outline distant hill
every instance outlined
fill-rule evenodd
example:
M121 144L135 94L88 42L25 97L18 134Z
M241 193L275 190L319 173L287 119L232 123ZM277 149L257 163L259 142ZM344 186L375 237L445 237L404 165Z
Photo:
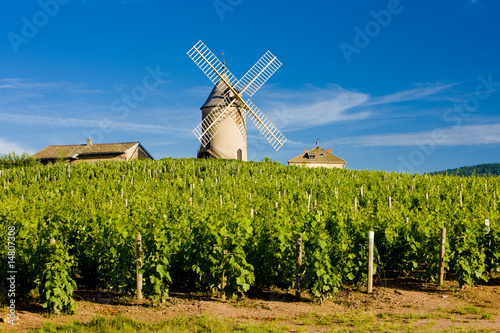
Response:
M465 166L460 168L450 169L443 171L439 171L431 174L443 174L463 176L470 176L474 174L480 176L500 176L500 163L491 163L489 164L482 164L474 166Z

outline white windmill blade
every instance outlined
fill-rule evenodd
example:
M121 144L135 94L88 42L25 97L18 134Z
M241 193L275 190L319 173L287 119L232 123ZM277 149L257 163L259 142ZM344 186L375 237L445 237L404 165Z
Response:
M282 64L270 51L267 51L249 71L237 82L236 86L241 93L246 92L250 97L272 76Z
M240 99L240 100L245 106L247 110L247 115L262 134L277 152L282 146L283 146L287 139L261 111L256 107L250 99L245 102Z
M202 121L193 131L194 134L204 147L205 147L220 129L222 123L226 118L229 114L229 109L237 99L231 98L228 93L218 105L213 108L213 109Z
M235 123L239 129L241 133L244 140L245 146L247 143L246 122L246 112L244 108L245 107L240 107L235 111L237 112L231 112L232 117Z
M234 76L214 54L208 48L200 39L187 53L188 55L198 66L207 76L215 85L220 79L226 86L230 87L238 81Z

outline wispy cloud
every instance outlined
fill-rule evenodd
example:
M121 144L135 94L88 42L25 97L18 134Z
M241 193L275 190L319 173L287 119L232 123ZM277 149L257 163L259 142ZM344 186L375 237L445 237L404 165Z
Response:
M13 78L9 78L5 79L0 79L0 89L18 90L29 91L29 92L36 91L55 91L53 90L80 93L100 93L101 91L97 89L86 89L86 85L82 84L78 85L68 82L38 82L31 80L27 79Z
M442 99L441 93L442 93L457 85L456 82L452 84L433 84L425 86L410 89L383 96L373 97L370 98L365 105L372 105L389 104L410 101L430 99Z
M0 155L7 154L7 153L15 151L18 154L23 152L27 150L20 145L20 144L12 142L9 142L2 138L0 138Z
M350 145L367 146L390 146L394 147L399 146L419 146L423 145L444 146L465 146L487 144L500 144L500 123L491 124L470 125L441 128L430 131L424 131L408 133L397 133L352 137L338 140L337 142Z
M354 110L367 101L369 97L367 94L347 90L335 85L330 85L325 88L307 87L301 90L287 90L276 88L266 92L263 97L267 100L272 100L272 103L266 103L266 108L271 110L262 112L269 114L271 119L278 127L288 130L295 130L345 121L351 121L368 118L371 113L365 110L359 111Z
M27 126L35 126L60 127L93 128L104 128L112 130L120 130L130 132L139 132L161 134L177 134L175 135L191 133L188 130L173 126L165 126L149 124L144 124L129 122L112 121L108 119L94 120L71 118L55 117L28 115L24 115L5 113L0 113L0 118L6 122L11 122Z
M325 88L321 88L310 86L297 90L288 90L277 87L263 91L263 96L266 101L274 101L274 103L265 102L265 105L273 122L279 127L289 131L327 125L340 122L346 122L370 119L386 118L388 116L381 110L387 110L392 104L411 101L428 100L444 100L451 101L445 93L457 84L430 84L381 96L372 96L366 93L345 89L337 85L330 85Z
M333 84L321 88L310 85L297 89L284 89L274 85L269 85L260 91L255 102L277 127L282 131L293 131L345 122L382 119L388 118L387 110L401 107L398 103L412 101L449 99L447 92L457 84L425 84L409 89L381 96L372 96L367 93L346 89ZM22 126L37 126L75 128L103 128L121 131L191 136L191 122L195 123L192 116L183 115L183 112L170 112L162 108L149 106L140 113L151 115L147 119L154 119L167 116L170 122L167 126L128 121L117 121L102 117L103 112L109 113L109 105L98 104L86 105L88 98L84 99L82 103L64 102L52 98L22 103L14 103L8 99L18 95L15 101L23 101L21 97L25 95L59 91L63 89L67 92L74 92L76 96L89 93L98 93L99 91L80 85L64 82L38 82L26 79L11 78L0 80L0 94L4 91L5 99L2 104L6 106L0 114L0 118L4 122L16 123ZM364 145L388 145L397 141L408 146L413 142L418 142L419 135L412 136L408 134L402 137L398 133L368 137L351 138L349 142ZM185 93L191 95L205 95L210 90L209 86L189 88ZM58 112L65 109L65 114L87 114L86 119L68 117ZM169 105L183 111L187 105ZM249 125L250 134L257 133L253 126ZM402 116L396 113L392 119ZM293 145L293 141L287 143ZM10 92L15 91L17 95Z

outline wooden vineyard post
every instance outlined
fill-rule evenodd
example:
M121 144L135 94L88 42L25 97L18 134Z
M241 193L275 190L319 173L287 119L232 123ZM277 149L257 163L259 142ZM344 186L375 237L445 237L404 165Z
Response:
M224 196L220 195L220 207L222 207L223 197Z
M389 208L392 212L392 200L391 196L389 196L388 201L389 204Z
M374 233L373 231L369 231L368 236L368 245L369 249L368 258L368 285L367 292L372 294L373 290L373 263L374 243Z
M485 233L486 235L490 233L490 221L489 219L485 219Z
M224 301L226 299L225 297L225 293L224 289L226 285L226 281L225 270L223 270L221 280L221 297ZM223 238L222 248L223 252L223 266L224 264L226 259L227 251L225 248L225 244L227 240L228 236L229 235L224 235Z
M250 216L252 220L254 216L254 210L252 207L250 210Z
M301 297L300 284L301 286L301 276L302 256L302 237L301 233L297 233L296 236L296 255L297 259L296 264L296 297L299 298Z
M142 295L142 273L140 273L140 269L142 268L142 239L140 234L136 234L136 266L137 288L137 299L141 300L143 298Z
M439 285L442 286L444 282L444 266L445 262L444 261L445 257L445 253L446 247L445 248L446 240L446 228L443 227L441 230L441 242L440 251L439 264L440 268L439 279Z
M308 195L308 204L307 209L309 213L310 211L310 207L311 199L311 195Z
M460 208L462 208L463 204L463 200L462 189L459 194L460 194Z
M357 209L357 197L355 197L354 200L354 210L356 213Z

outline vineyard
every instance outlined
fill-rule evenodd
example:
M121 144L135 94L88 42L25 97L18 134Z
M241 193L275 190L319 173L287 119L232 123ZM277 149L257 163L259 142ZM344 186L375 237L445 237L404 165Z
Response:
M36 296L52 312L74 312L73 291L79 283L122 294L136 294L136 234L142 237L142 260L139 272L143 277L143 296L159 302L167 298L170 286L192 291L221 292L228 298L244 293L251 288L274 287L304 291L319 299L334 296L343 286L364 284L367 279L368 246L367 237L369 230L375 233L374 274L379 275L385 272L432 282L438 279L441 228L447 229L445 264L446 275L470 286L489 279L492 273L500 271L500 210L499 205L500 181L498 177L467 177L404 174L373 171L310 169L283 166L277 163L186 159L166 159L158 161L108 162L92 164L11 167L0 170L0 220L4 236L0 238L3 263L15 258L18 284L16 292L19 299ZM301 263L297 264L297 236L300 232L302 241ZM9 249L8 240L11 233L15 239L15 253ZM0 273L1 281L7 281L8 274L4 264ZM7 288L2 287L1 294L5 300Z

